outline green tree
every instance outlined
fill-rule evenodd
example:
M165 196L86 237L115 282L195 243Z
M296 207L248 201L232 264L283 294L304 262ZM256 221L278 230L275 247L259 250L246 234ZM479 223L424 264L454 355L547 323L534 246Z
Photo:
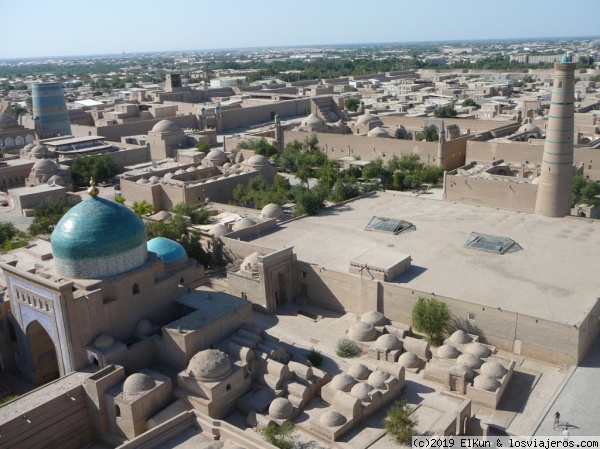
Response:
M303 157L302 156L300 165L307 164L313 168L317 168L330 163L330 161L327 157L324 152L322 152L318 150L314 150L302 153Z
M330 189L332 188L339 176L339 172L334 161L328 161L316 169L315 174L316 178Z
M363 178L368 179L372 179L380 177L383 170L383 160L380 158L378 158L373 160L363 167L362 174Z
M118 166L107 153L106 155L92 156L88 156L75 159L71 167L71 172L74 183L81 187L82 187L88 184L90 179L93 179L97 183L105 182L113 178L118 172Z
M279 152L278 148L270 143L263 137L259 139L251 139L243 140L237 144L236 149L239 150L244 149L253 151L257 154L270 158L278 154Z
M295 427L294 423L290 421L286 421L280 426L274 423L271 423L262 429L263 439L268 443L280 449L293 449L295 445L295 436L294 438Z
M428 142L434 142L439 140L439 136L437 128L433 125L428 125L430 126L425 126L421 134L424 140Z
M424 165L420 161L420 156L416 154L410 154L403 156L400 160L400 164L399 169L405 172L409 173L413 173L421 171Z
M288 191L292 188L291 187L289 180L280 175L276 175L274 181L273 186L274 186L276 190L283 191Z
M394 173L392 187L394 190L403 191L404 189L404 182L406 175L407 174L401 171L398 171Z
M16 228L12 222L8 222L0 221L0 246L4 252L8 251L25 246L26 246L28 242L26 234Z
M134 202L132 206L132 210L140 217L144 215L153 213L154 212L154 208L152 204L149 203L145 200L143 200L139 202Z
M298 167L298 161L301 157L301 153L300 149L293 147L288 144L281 154L278 155L276 162L280 169L286 172L293 172L297 171Z
M202 247L200 243L200 237L194 233L188 232L187 221L184 216L178 214L165 221L148 224L146 229L148 240L157 237L163 237L177 242L181 244L185 250L188 256L194 259L207 267L210 263L211 257Z
M3 245L7 241L12 240L17 234L17 229L12 222L0 221L0 245Z
M600 184L594 181L586 179L585 176L577 175L573 176L572 185L572 206L580 204L596 205L600 204L600 199L595 197L600 195Z
M309 183L308 182L312 175L312 171L310 166L307 164L303 164L305 165L300 166L296 174L297 179L301 182L301 185L305 185L308 187Z
M443 106L437 107L434 111L434 116L437 118L452 118L454 117L458 114L452 105L445 105L447 106Z
M267 184L263 177L259 176L250 180L247 186L240 184L233 190L233 198L237 204L246 207L252 207L260 209L266 205L272 203L282 205L291 199L291 193L288 181L277 175L275 181L272 185Z
M172 207L171 212L181 215L190 217L192 224L202 224L207 223L210 216L209 212L205 209L203 207L199 207L195 205L184 203L179 203Z
M34 212L34 219L29 228L29 232L31 236L44 235L49 239L56 225L67 211L69 210L64 201L55 201L48 203L44 203L37 207Z
M462 105L464 107L474 107L479 108L479 106L474 99L470 98L467 98L463 100Z
M408 404L406 400L396 401L384 419L384 427L389 435L393 436L399 444L410 444L418 423L416 416L414 416L412 407Z
M442 182L444 169L439 166L426 166L420 173L420 179L421 183L425 183L434 185L438 185Z
M198 152L207 153L210 151L210 145L205 142L198 142L195 146Z
M343 170L339 173L339 177L348 177L357 179L357 180L362 177L362 171L359 167L355 166L350 166L347 170Z
M304 149L312 152L313 151L319 151L319 149L318 142L319 144L318 138L316 133L311 133L311 135L306 137L305 138L303 142L303 147Z
M401 169L401 159L397 155L393 155L393 156L388 162L386 165L387 170L394 172L397 170Z
M310 169L317 168L330 163L326 155L320 149L318 145L318 139L315 133L310 136L306 137L302 143L296 140L288 143L282 152L274 157L275 162L281 170L294 173L298 171L303 165L307 165Z
M393 179L394 175L391 171L384 167L382 159L378 158L369 163L363 167L362 171L362 175L365 180L379 180L381 188L386 189L392 187L393 183Z
M265 138L261 138L257 143L255 147L255 154L264 156L270 158L278 154L279 152L278 148L268 142Z
M146 228L147 230L147 236L148 240L158 237L163 237L171 240L178 241L185 235L187 235L187 224L185 218L180 215L175 215L167 220L160 222L149 223Z
M421 184L421 178L419 173L408 173L410 174L405 174L403 181L403 190L413 190L419 188Z
M326 195L320 189L310 189L302 187L295 187L294 192L295 202L296 206L295 211L295 216L299 216L307 214L312 215L316 214L321 209L324 207L324 202Z
M447 332L451 316L447 304L434 298L426 298L420 297L412 310L412 323L415 330L426 334L429 342L433 345L437 346L443 343L443 335Z
M12 115L16 120L21 115L27 113L27 109L19 105L16 105L12 107Z
M600 199L596 197L600 194L600 184L594 181L586 180L588 181L582 190L581 194L583 202L589 205L596 205L600 204Z
M341 177L343 178L338 178L333 186L329 195L329 198L332 202L337 203L351 199L356 197L360 195L360 189L357 182L356 178L348 177Z
M345 108L349 111L351 112L355 112L357 111L360 104L360 100L356 98L347 98L344 103Z
M523 79L522 81L525 83L532 83L536 80L530 75L526 75Z
M125 197L120 194L115 196L114 201L115 201L121 204L124 204L126 201Z

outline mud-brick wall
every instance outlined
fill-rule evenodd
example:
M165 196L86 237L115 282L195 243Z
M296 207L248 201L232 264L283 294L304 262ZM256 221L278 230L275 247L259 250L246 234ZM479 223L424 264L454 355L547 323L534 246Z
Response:
M78 386L38 407L27 409L27 395L12 403L5 405L5 407L22 407L13 419L0 423L0 448L25 448L29 449L44 448L77 449L91 442L94 438L94 434L87 408L83 386Z

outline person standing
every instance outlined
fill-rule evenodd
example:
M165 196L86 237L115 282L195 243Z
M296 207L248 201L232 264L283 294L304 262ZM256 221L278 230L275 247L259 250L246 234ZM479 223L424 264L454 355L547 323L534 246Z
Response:
M556 413L554 415L554 428L555 428L559 425L560 415L560 414L557 410Z

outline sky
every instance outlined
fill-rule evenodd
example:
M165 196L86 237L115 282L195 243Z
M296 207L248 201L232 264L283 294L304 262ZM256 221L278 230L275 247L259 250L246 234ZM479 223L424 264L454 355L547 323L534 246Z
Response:
M544 37L599 36L600 32L597 19L600 8L600 0L417 0L374 1L370 0L304 0L300 1L280 0L225 0L208 2L204 0L108 0L94 1L50 0L4 1L2 7L2 37L0 47L0 59L40 57L233 48L365 43L499 39Z

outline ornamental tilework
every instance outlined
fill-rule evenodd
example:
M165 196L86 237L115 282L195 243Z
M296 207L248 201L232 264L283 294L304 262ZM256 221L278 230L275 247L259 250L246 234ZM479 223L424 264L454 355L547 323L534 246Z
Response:
M142 266L147 261L147 246L145 241L142 245L127 251L115 255L96 258L74 260L62 259L55 256L57 271L63 276L71 278L88 279L106 278L120 274Z
M59 359L62 365L63 371L66 375L69 371L69 358L67 349L65 345L66 337L64 327L58 324L56 314L58 309L55 304L56 298L54 294L33 284L10 277L8 280L11 288L11 301L14 301L13 310L20 310L20 322L24 334L26 334L27 328L33 321L38 321L48 334L53 342L56 348L58 348L61 356ZM53 302L52 315L48 315L17 302L17 295L15 289L16 286L26 289L36 294ZM55 331L58 330L58 338Z
M40 125L43 130L58 129L62 135L71 135L71 128L64 95L61 83L34 83L32 86L32 95L31 93L33 111L34 115L40 117Z

